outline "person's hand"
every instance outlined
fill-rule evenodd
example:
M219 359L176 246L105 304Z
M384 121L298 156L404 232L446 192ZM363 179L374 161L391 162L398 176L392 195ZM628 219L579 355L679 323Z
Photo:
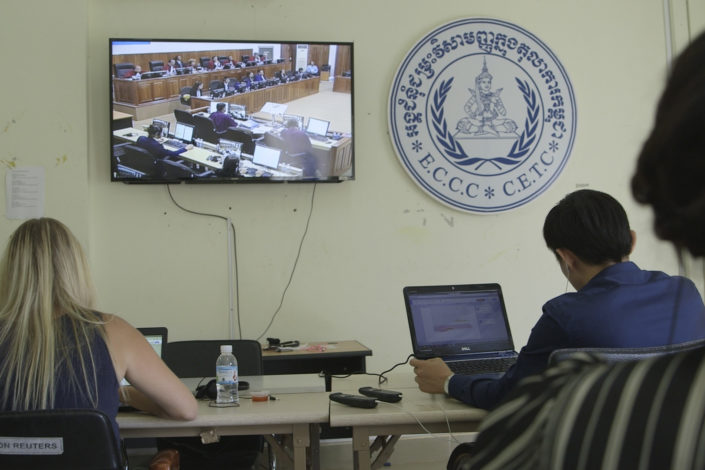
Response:
M442 359L436 358L425 360L420 360L415 358L410 360L409 364L414 368L414 372L416 376L415 380L421 391L429 393L444 393L444 385L447 378L452 375L452 372Z
M185 148L187 149L185 150L189 150L193 149L194 145L193 147L193 144L188 144Z

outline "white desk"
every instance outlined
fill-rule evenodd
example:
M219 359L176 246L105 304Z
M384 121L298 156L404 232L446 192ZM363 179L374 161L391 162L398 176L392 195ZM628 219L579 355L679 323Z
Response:
M432 395L420 391L414 381L413 374L410 369L407 373L402 373L389 375L389 382L382 385L377 385L377 378L369 375L356 375L343 379L333 379L333 390L348 393L358 394L359 387L367 386L398 391L402 392L402 401L392 404L379 402L376 408L370 409L355 408L335 402L330 402L330 427L352 427L353 460L355 469L366 470L380 468L392 453L394 445L402 434L423 434L427 432L444 433L453 432L468 432L475 431L486 414L484 410L473 408L454 399L441 395ZM369 443L369 436L378 436L373 444ZM372 454L378 451L373 462ZM427 429L422 428L419 422Z
M117 420L122 438L148 437L200 436L249 435L263 435L282 462L288 462L297 470L308 468L318 468L319 462L318 434L320 423L328 423L328 394L324 392L280 394L275 401L257 402L242 398L239 407L221 408L210 407L207 401L199 401L198 416L194 421L175 421L141 413L118 413ZM289 454L272 435L291 435L293 451ZM307 465L307 451L310 447L310 461Z

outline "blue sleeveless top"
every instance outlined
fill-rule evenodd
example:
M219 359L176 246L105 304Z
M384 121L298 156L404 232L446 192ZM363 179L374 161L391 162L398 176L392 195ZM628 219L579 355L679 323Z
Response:
M97 393L97 409L106 414L111 420L116 437L119 442L120 436L116 419L119 403L118 392L119 386L111 358L106 343L96 330L90 342L95 370L96 383L93 383L93 368L89 358L85 366L91 394ZM77 382L69 380L69 368L67 363L56 364L57 373L55 377L56 391L54 409L83 408L95 408L85 390L79 357L74 350L69 352L73 370L78 375ZM63 328L70 330L72 324L65 316L61 324ZM11 403L4 404L0 403L0 407L3 411L12 410ZM4 346L0 345L0 362L4 361L6 355L1 353Z

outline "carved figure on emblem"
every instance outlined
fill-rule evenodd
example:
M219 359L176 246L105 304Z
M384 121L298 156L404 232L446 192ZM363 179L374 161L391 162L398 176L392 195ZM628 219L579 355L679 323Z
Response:
M503 137L511 136L517 139L516 131L518 127L515 121L505 117L507 112L500 95L503 88L492 91L492 83L493 77L488 70L486 60L484 58L481 72L475 79L475 88L468 89L470 96L465 104L464 109L468 116L459 120L456 126L456 136L463 133L469 137L482 137L486 136Z

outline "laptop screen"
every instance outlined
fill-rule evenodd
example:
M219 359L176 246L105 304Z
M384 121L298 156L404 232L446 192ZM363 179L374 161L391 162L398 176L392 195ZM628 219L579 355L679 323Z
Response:
M165 351L168 340L168 329L165 327L159 327L145 328L141 327L136 329L142 333L147 341L152 347L159 357L164 358ZM124 377L120 384L122 386L131 385Z
M433 286L408 287L403 288L414 353L419 357L433 357L502 351L512 351L514 347L509 327L500 286L496 284L481 284L477 285Z
M190 142L193 140L193 135L195 126L179 122L177 122L175 128L174 137L183 141Z
M270 168L275 169L278 167L280 156L281 151L273 148L257 145L254 152L253 159L253 163Z

